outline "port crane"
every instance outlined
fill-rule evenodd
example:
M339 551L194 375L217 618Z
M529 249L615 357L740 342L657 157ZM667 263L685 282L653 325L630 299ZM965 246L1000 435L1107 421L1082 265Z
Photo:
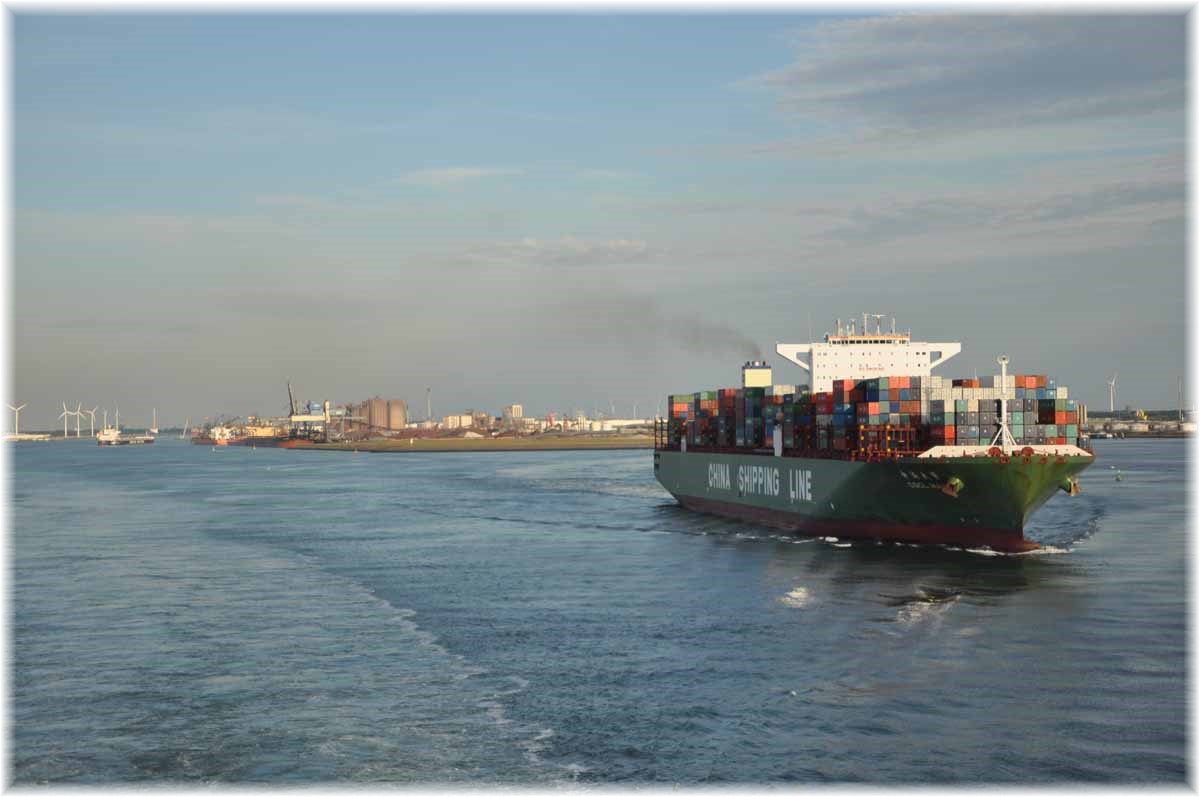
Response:
M288 417L291 436L315 439L318 425L327 443L330 429L330 400L323 401L323 413L304 413L298 412L291 384L288 380L289 413Z

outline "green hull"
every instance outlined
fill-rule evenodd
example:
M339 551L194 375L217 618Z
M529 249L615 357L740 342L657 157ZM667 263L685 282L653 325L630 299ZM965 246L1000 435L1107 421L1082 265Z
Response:
M989 547L999 550L1016 551L1038 547L1023 537L1024 526L1034 512L1059 490L1074 483L1073 477L1094 462L1092 456L1016 455L1003 460L994 457L916 458L871 462L761 455L655 450L655 477L682 505L699 511L751 520L810 534ZM946 485L960 485L955 496Z

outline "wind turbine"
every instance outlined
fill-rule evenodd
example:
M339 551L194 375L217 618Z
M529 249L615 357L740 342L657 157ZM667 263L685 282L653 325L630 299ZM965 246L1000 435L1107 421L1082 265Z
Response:
M95 437L94 428L95 414L99 407L94 407L90 410L83 413L88 414L90 419L89 423L90 433L90 437Z
M19 434L19 412L28 405L24 403L19 406L15 407L8 405L15 413L14 426L13 434L15 436Z
M59 417L64 420L64 439L66 439L68 435L68 422L67 420L68 416L72 414L68 411L66 406L65 401L62 402L63 410Z
M1115 413L1115 386L1117 379L1117 374L1115 371L1113 377L1108 383L1110 388L1110 414Z
M77 409L72 413L75 417L76 423L76 435L77 439L81 436L80 432L80 428L81 418L84 413L81 410L81 401L77 405Z

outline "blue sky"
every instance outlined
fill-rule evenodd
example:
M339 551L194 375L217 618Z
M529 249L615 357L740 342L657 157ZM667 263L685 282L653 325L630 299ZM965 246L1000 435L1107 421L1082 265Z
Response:
M735 384L749 340L770 354L776 340L799 341L861 311L892 313L919 338L962 340L965 353L944 367L947 375L991 372L996 354L1007 351L1019 371L1053 374L1094 407L1108 404L1105 378L1119 370L1118 402L1172 407L1185 356L1185 17L999 17L930 14L838 17L793 14L455 15L15 16L13 27L14 241L14 401L29 401L25 423L49 427L61 401L120 407L134 421L155 405L164 424L216 413L274 412L289 377L307 397L346 401L377 394L423 404L424 387L434 386L436 413L522 402L535 412L638 402L644 411L665 394ZM802 373L772 355L778 382L802 382Z

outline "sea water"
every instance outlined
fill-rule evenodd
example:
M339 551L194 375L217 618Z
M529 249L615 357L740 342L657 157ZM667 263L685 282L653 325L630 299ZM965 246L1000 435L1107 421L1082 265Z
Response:
M1186 766L1186 444L1179 440L1097 442L1098 463L1081 475L1082 496L1058 495L1040 510L1027 534L1048 546L1030 555L807 538L684 511L654 480L650 451L415 454L362 454L196 446L163 438L151 447L100 448L86 440L11 445L11 776L16 783L301 784L725 784L858 782L904 784L1184 783Z

